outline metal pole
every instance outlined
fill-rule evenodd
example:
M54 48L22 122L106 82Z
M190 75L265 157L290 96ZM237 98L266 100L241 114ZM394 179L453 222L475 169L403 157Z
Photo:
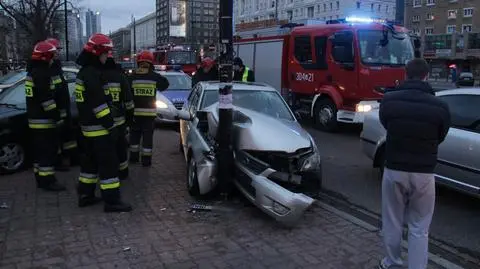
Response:
M67 0L65 0L64 3L64 8L65 12L64 12L65 30L65 45L66 61L69 61L69 46L68 29L68 22L67 5Z
M134 61L134 64L136 64L136 55L137 51L136 44L136 23L134 15L133 17L133 48L134 54L133 52L134 56L133 54Z
M217 134L218 149L217 156L217 176L219 184L219 189L223 195L227 195L231 187L231 182L233 167L232 129L232 125L233 107L232 102L233 58L233 31L232 27L233 21L233 0L222 0L220 3L220 38L219 77L221 84L219 90L219 124Z

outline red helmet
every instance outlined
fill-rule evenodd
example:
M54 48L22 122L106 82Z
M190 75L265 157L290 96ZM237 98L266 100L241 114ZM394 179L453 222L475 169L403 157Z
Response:
M143 62L147 62L151 64L153 64L154 60L154 56L152 52L148 51L143 51L139 53L137 57L137 61L138 63Z
M59 40L54 38L49 38L45 40L47 42L51 44L56 47L57 50L62 49L61 44Z
M54 58L54 56L57 50L55 46L45 41L41 41L36 44L32 53L32 60L36 60L47 61L47 62Z
M213 60L209 57L205 57L202 61L201 66L204 68L210 68L214 66L215 65L215 61Z
M113 50L113 43L111 39L107 36L102 34L97 33L92 35L87 42L84 47L84 50L98 56Z

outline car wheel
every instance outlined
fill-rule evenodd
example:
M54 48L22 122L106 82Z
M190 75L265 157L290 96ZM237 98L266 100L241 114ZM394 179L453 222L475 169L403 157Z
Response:
M198 180L197 169L195 160L191 155L188 162L187 175L187 187L188 191L191 196L196 197L200 196L199 184Z
M24 147L20 143L13 141L8 141L0 144L0 173L13 173L18 171L22 169L25 165L26 156Z
M329 99L322 99L317 101L314 110L314 114L315 126L319 129L323 131L331 132L335 132L338 128L337 115L337 109L335 104Z

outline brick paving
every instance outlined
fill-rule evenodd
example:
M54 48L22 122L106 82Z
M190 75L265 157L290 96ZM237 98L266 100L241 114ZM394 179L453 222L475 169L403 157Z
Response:
M257 209L241 200L229 203L229 207L235 209L227 212L186 212L192 202L185 188L186 167L178 150L178 134L174 131L157 130L155 134L156 143L153 168L147 169L137 166L131 167L131 179L123 184L125 199L133 203L134 211L130 213L114 214L103 214L101 205L90 208L77 208L74 188L78 169L69 172L59 173L59 178L67 184L69 192L57 194L46 193L35 189L30 171L0 177L0 205L4 202L7 208L0 208L0 268L205 268L323 268L327 269L374 268L382 254L381 241L377 234L366 230L331 212L316 206L309 210L299 224L293 228L283 227L267 217Z

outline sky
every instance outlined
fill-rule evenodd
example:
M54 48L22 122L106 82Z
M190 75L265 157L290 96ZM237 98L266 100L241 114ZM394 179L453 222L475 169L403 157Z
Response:
M131 22L131 16L134 15L137 20L142 17L152 12L155 12L156 0L81 0L79 5L84 9L90 8L92 11L101 11L101 29L103 33L107 34L127 25ZM84 18L81 22L85 23Z

